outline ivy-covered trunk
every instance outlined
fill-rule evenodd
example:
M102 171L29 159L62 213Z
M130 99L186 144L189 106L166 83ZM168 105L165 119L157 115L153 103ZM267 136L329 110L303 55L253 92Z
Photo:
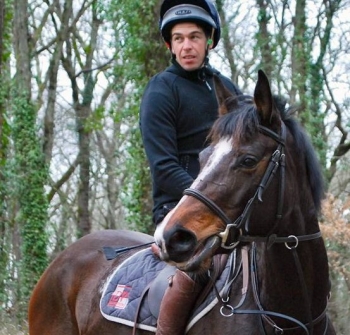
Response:
M276 60L273 56L276 54L276 50L274 50L273 45L272 35L268 32L268 26L271 16L267 10L268 2L261 0L257 0L257 5L259 10L257 20L259 29L256 35L256 47L261 58L261 64L259 67L263 69L267 73L269 77L273 77L276 67Z
M6 184L5 169L7 157L7 153L9 130L9 126L6 121L7 117L6 103L9 85L9 73L8 68L10 44L10 32L11 22L9 13L11 12L8 8L6 1L0 1L0 84L0 269L4 269L0 273L0 311L6 304L6 292L7 270L9 250L7 242L8 228L7 230L5 205L6 197Z
M309 78L309 99L310 121L308 129L312 137L313 142L319 154L322 165L326 168L327 159L326 155L327 153L327 139L324 120L326 115L325 110L327 109L321 104L325 99L324 87L326 67L325 65L325 59L327 56L328 49L330 45L331 33L334 27L334 17L342 4L342 0L331 1L325 2L324 20L325 22L324 31L320 38L319 45L320 43L319 51L315 58L315 60L310 63ZM328 182L332 176L332 173L326 174ZM323 107L325 111L321 111Z
M171 57L170 53L166 48L159 32L157 21L162 0L139 1L135 0L113 0L109 9L110 17L113 22L125 21L125 27L124 36L125 42L123 49L125 60L122 67L116 66L116 75L121 75L134 83L134 93L129 102L129 106L125 116L130 126L130 141L129 150L130 158L127 162L127 169L134 172L126 178L124 185L126 192L129 196L124 200L124 204L128 209L126 220L128 221L131 227L151 234L154 228L151 219L152 205L150 172L142 144L140 132L138 126L139 109L141 97L144 89L150 78L157 73L163 70L169 65L169 61ZM116 31L115 37L118 37L118 27L114 27ZM119 15L119 20L114 18ZM114 43L120 43L117 39Z
M27 302L34 285L48 264L47 249L48 240L45 229L47 221L47 201L44 190L44 186L47 180L47 171L36 128L36 118L37 112L31 100L31 81L30 58L31 52L28 42L28 2L24 0L14 0L14 49L16 64L16 73L13 84L11 98L13 114L13 126L12 133L14 144L15 191L19 205L19 213L16 219L16 223L20 229L21 259L19 276L18 303L20 307L19 320L25 320Z
M309 114L307 111L307 96L306 92L307 86L307 77L308 65L310 61L310 57L308 45L306 18L306 14L305 10L306 2L305 0L297 0L296 6L293 24L294 22L294 33L292 41L291 58L292 72L291 103L296 103L297 100L300 107L300 110L305 111L300 117L304 124L308 123Z
M76 120L78 134L80 171L79 176L78 203L78 231L77 238L81 237L91 232L91 223L89 205L90 181L91 151L90 145L91 137L91 129L88 128L87 122L92 113L91 106L93 98L94 88L96 83L92 73L93 61L93 56L96 49L96 43L98 34L98 30L101 22L98 18L96 1L93 1L92 11L93 17L90 43L86 48L86 56L85 69L90 69L84 73L84 89L81 103L78 103L77 99L75 100Z

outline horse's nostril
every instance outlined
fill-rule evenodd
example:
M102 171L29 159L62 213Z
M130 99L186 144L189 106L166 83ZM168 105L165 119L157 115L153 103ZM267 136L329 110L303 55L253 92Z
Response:
M185 261L189 259L193 253L196 245L196 238L194 234L190 231L183 228L176 227L167 233L165 237L166 246L169 256L172 261L179 262Z
M173 243L183 243L185 244L189 242L192 238L192 234L190 232L179 230L181 231L177 231L171 236L170 241Z

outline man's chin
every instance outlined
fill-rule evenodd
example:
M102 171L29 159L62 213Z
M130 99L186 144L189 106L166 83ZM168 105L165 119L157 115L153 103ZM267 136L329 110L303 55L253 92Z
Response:
M187 71L193 71L199 69L201 66L195 63L188 64L188 63L181 62L180 64L183 69Z

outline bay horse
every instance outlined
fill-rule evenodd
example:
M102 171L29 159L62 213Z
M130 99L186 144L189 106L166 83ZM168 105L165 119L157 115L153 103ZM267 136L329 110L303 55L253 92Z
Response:
M274 99L267 76L260 69L253 97L234 96L216 79L216 87L220 116L213 126L210 135L210 146L200 154L200 173L175 208L155 230L155 242L159 246L161 259L174 264L184 271L204 271L209 269L213 253L239 251L242 256L242 270L233 282L230 293L218 298L221 309L202 322L210 328L207 332L198 328L194 330L204 334L242 335L247 334L335 334L334 328L326 313L330 290L328 262L324 241L321 236L318 219L323 193L323 178L314 149L301 126L291 115L292 109L285 110L283 102Z
M209 273L215 254L229 253L232 265L224 287L220 292L216 290L217 304L187 331L188 335L229 335L292 334L328 335L335 334L333 326L326 313L330 289L327 257L324 243L319 230L317 217L323 193L321 171L309 140L298 123L286 112L280 113L273 100L268 79L263 72L259 71L254 97L232 96L217 78L216 85L220 116L210 132L210 146L200 154L201 172L179 203L157 228L154 237L137 232L108 230L93 233L80 239L67 248L54 260L43 274L32 293L29 305L29 335L124 335L133 333L131 328L105 319L100 313L99 304L104 283L116 267L135 252L134 246L150 244L155 241L159 248L159 257L163 260L193 274ZM112 245L130 249L113 260L106 260L101 248ZM146 335L152 332L137 329L135 334Z

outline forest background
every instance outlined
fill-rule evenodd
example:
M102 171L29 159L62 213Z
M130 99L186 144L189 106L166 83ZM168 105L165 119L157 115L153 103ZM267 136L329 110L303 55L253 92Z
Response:
M28 300L34 285L51 260L62 250L78 238L94 230L124 228L152 233L151 212L152 208L150 174L140 139L138 120L140 97L149 78L169 65L170 55L160 37L157 24L160 0L0 0L0 334L27 334L26 313ZM339 334L349 334L350 294L350 171L350 109L350 0L215 0L222 22L222 40L211 54L212 64L238 84L242 91L251 95L260 67L269 75L274 93L285 96L290 104L300 106L298 117L309 133L322 163L328 191L321 220L322 230L327 245L331 269L332 291L329 310Z

